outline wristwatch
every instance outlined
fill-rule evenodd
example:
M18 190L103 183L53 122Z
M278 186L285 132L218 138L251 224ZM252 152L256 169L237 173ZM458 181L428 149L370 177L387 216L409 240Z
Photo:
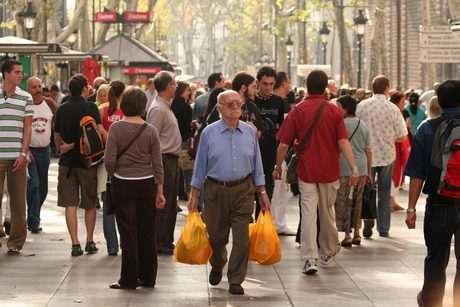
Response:
M23 153L22 151L21 156L22 156L26 159L24 160L29 160L29 155L27 153Z
M411 213L411 212L415 213L416 211L415 207L414 209L410 209L410 208L406 210L407 213Z

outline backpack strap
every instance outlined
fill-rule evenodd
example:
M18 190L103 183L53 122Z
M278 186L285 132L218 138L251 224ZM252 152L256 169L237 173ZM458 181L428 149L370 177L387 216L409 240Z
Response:
M439 116L432 118L428 120L431 124L433 128L434 132L436 132L436 131L442 123L443 122L451 117L443 116L439 115Z
M352 135L349 137L349 141L351 141L351 140L355 134L358 129L360 125L360 121L361 122L359 118L358 121L359 119L357 126L354 131Z

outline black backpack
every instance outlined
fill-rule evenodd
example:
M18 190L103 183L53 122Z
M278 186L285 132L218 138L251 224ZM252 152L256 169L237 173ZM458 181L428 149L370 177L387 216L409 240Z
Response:
M460 204L460 116L451 117L439 116L429 120L435 132L431 155L429 176L428 181L432 189L431 196L445 203Z

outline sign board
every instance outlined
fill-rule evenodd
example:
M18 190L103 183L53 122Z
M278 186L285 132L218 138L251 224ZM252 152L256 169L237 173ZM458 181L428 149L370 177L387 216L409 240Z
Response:
M460 36L456 34L433 33L420 33L420 48L460 48Z
M125 74L156 74L160 72L162 70L161 67L126 67L122 68L122 73Z
M444 25L428 26L424 26L420 25L419 28L420 33L443 33L452 34L451 27L450 25Z
M95 18L94 20L98 22L116 22L117 20L117 16L116 12L98 12L100 13L95 13Z
M136 22L152 22L153 14L152 16L151 12L125 12L124 15L124 19L125 21Z
M422 63L460 63L460 49L420 49L419 56L419 62Z

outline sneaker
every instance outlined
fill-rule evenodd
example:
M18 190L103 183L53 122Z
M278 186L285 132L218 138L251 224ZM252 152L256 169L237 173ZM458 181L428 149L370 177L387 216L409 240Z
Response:
M322 265L329 265L332 261L335 256L340 252L341 248L340 242L337 246L337 247L334 252L330 255L328 255L322 254L319 261Z
M81 245L79 244L74 244L76 245L72 245L72 250L71 255L74 256L79 256L83 254L83 250L81 249Z
M308 260L306 261L302 271L303 274L310 275L315 274L317 271L317 267L316 260L314 259L312 260Z
M86 244L85 251L91 254L92 253L94 253L98 251L98 249L95 243L94 242L94 241L90 242L87 242Z

